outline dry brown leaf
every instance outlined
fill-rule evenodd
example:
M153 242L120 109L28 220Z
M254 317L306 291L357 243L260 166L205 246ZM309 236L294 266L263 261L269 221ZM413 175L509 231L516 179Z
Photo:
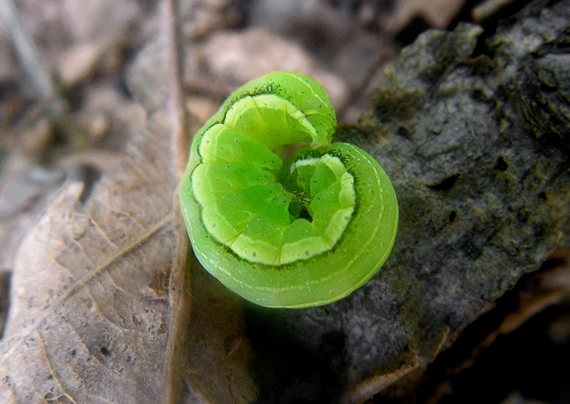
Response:
M192 271L191 280L193 293L191 318L187 340L188 368L184 375L185 382L191 387L193 394L202 397L206 403L251 403L255 401L258 390L245 366L253 359L254 354L244 334L243 315L239 298L202 269L194 258L190 267L197 269Z
M196 308L190 317L189 293L186 266L186 249L188 242L178 208L176 190L177 185L176 144L170 124L169 90L163 48L151 45L142 52L132 72L132 89L138 100L143 100L148 116L145 127L131 139L117 169L106 174L91 188L70 179L51 202L34 229L21 245L14 269L10 313L0 351L0 402L44 403L50 400L79 403L149 403L186 401L239 403L252 402L257 391L247 371L251 351L244 336L240 302L236 298L219 297L219 286L194 262L191 269L194 276L204 277L207 281L192 290ZM199 334L205 343L197 346L188 338Z
M1 349L0 369L3 386L0 401L33 403L65 398L71 402L158 402L162 389L162 367L165 360L162 356L168 335L169 306L167 288L177 226L172 209L172 196L177 183L170 174L167 129L157 118L152 131L143 131L129 148L118 171L97 183L85 205L78 202L85 190L80 183L69 181L51 203L34 230L25 240L20 249L14 269L10 315Z

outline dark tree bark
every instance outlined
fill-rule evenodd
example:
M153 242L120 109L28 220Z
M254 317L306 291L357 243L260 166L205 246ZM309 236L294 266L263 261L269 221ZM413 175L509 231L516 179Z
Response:
M532 2L520 14L502 23L496 33L488 38L477 25L461 25L453 32L429 31L420 36L386 71L390 84L373 95L374 109L361 119L362 127L339 129L338 140L355 143L374 155L392 179L399 201L401 219L396 244L388 262L368 284L344 300L319 308L274 311L250 307L247 315L248 333L257 354L253 367L261 389L260 402L312 402L361 401L412 370L411 377L416 379L439 352L457 338L461 330L527 273L538 270L554 249L569 247L570 133L570 1L541 1Z

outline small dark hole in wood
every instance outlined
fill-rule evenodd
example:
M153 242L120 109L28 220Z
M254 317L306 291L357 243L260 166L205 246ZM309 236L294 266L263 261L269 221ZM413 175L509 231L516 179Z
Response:
M102 356L107 357L111 355L111 353L108 349L107 347L103 346L100 347L100 352Z
M503 172L507 170L508 169L508 165L502 156L501 155L498 159L494 168L494 170L497 170Z
M554 92L558 90L557 87L548 85L543 82L541 82L540 85L540 91L544 93Z
M548 198L547 194L545 192L541 192L538 194L538 198L542 200L546 201Z
M449 221L450 223L454 221L456 219L457 215L455 211L452 211L449 215Z
M450 190L454 185L456 181L459 178L460 174L456 174L446 178L437 184L429 185L430 188L437 191L441 191L445 192Z
M404 126L399 126L397 130L396 131L397 134L405 138L410 139L410 131Z

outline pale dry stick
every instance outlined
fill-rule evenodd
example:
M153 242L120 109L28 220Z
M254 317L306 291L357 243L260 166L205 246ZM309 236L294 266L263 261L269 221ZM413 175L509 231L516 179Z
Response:
M373 395L387 388L420 366L420 362L416 357L409 363L403 364L399 369L391 373L378 375L370 377L362 381L355 387L342 395L340 401L343 404L361 404L372 398Z
M518 0L488 0L479 5L472 10L472 18L474 22L479 23L485 20L496 13L503 8Z
M163 396L163 404L169 404L181 401L184 362L183 343L190 316L190 303L189 280L186 269L188 248L188 240L179 205L178 187L172 199L174 213L173 218L177 226L176 246L170 275L169 286L170 309L171 313L168 340L165 355L165 365L163 373L163 385L165 389ZM177 0L163 0L162 21L162 28L166 38L166 58L168 69L168 81L170 98L168 104L171 126L171 152L175 159L171 172L178 182L183 176L187 162L189 149L189 140L186 131L186 112L182 93L180 44L178 21L176 17L178 6Z
M6 26L8 30L17 58L38 96L39 100L47 106L46 110L54 115L58 115L67 110L67 104L60 96L49 72L34 42L22 21L20 17L17 9L12 0L0 0L0 17Z

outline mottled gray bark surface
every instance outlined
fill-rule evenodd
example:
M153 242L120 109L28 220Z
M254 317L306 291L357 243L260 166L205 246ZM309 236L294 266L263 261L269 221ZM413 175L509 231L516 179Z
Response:
M252 366L261 389L260 402L335 402L342 391L346 401L357 400L370 378L411 366L419 371L488 305L514 285L523 274L537 270L553 249L569 245L570 137L570 1L536 1L512 19L503 22L496 34L484 40L481 27L461 24L454 32L427 31L386 70L391 85L373 94L375 109L362 119L360 129L346 128L339 131L338 139L356 144L373 154L391 177L400 202L400 227L393 253L380 272L366 285L346 299L324 307L300 310L267 310L250 306L247 318L248 332L257 356Z

